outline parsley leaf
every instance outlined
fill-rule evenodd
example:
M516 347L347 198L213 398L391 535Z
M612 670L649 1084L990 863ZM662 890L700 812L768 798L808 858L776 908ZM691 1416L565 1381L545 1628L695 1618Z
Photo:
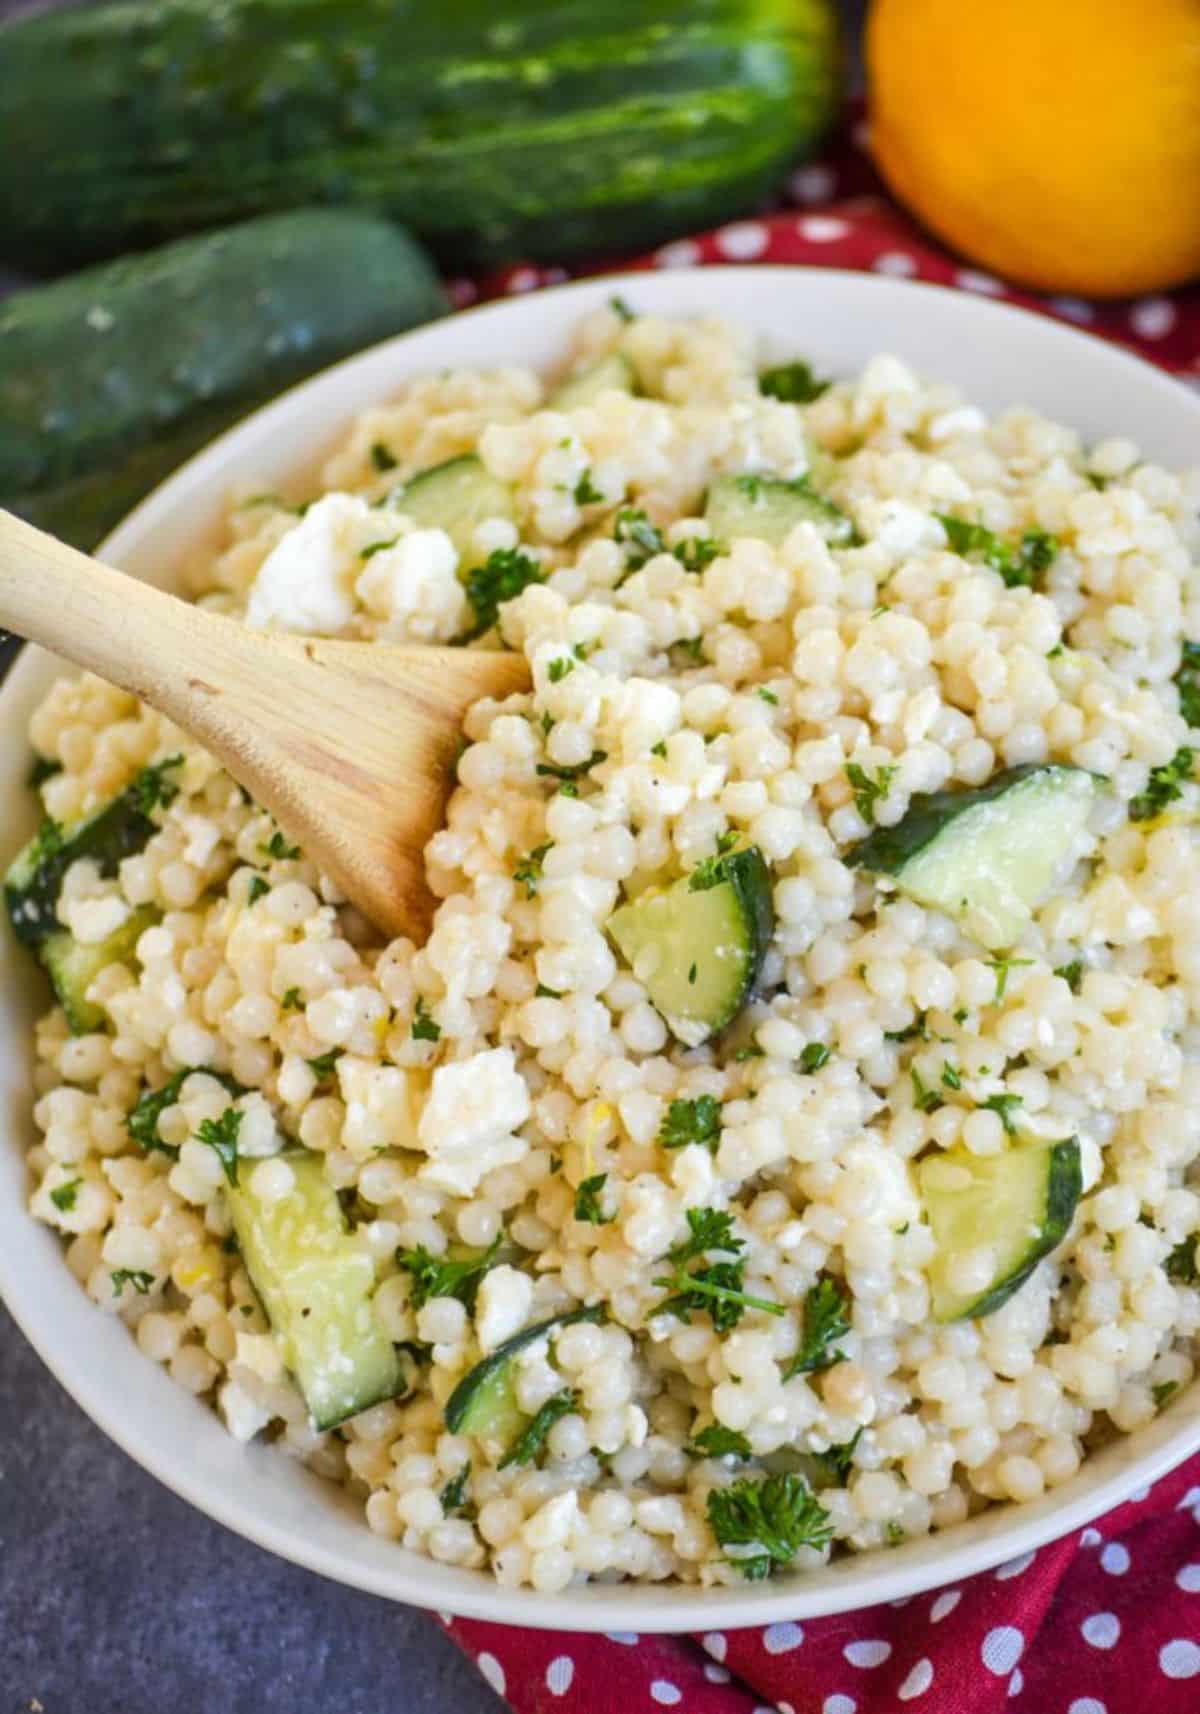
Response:
M720 1102L713 1096L706 1094L693 1099L679 1098L672 1100L660 1129L658 1139L664 1148L674 1149L697 1143L707 1147L714 1155L719 1145L722 1127Z
M591 768L600 764L607 760L607 752L597 750L585 761L572 765L561 765L550 763L538 763L535 770L538 776L550 777L569 782L574 782L588 773Z
M256 873L251 876L247 891L247 905L253 905L257 900L271 890L268 881L260 874Z
M760 393L788 403L807 404L821 396L832 385L830 381L817 379L810 364L801 359L787 364L778 365L761 372L758 378Z
M1182 788L1191 778L1195 754L1191 748L1180 747L1170 762L1151 771L1145 792L1132 800L1129 807L1129 820L1140 821L1155 818L1168 804L1182 797Z
M277 828L272 834L270 840L264 844L260 844L259 849L266 857L279 860L293 860L300 856L300 846L290 845L281 831Z
M1189 728L1200 728L1200 642L1184 640L1182 647L1181 664L1173 679L1179 694L1179 712Z
M884 1039L896 1043L903 1043L913 1040L929 1041L929 1034L927 1023L927 1012L919 1011L911 1024L900 1030L885 1032Z
M654 1278L653 1285L669 1289L669 1295L656 1306L656 1313L667 1312L688 1323L694 1310L708 1313L716 1331L725 1332L738 1324L746 1308L755 1308L780 1316L786 1312L782 1304L746 1294L743 1289L744 1259L719 1262L688 1270L686 1264L713 1249L736 1255L745 1245L731 1233L731 1215L708 1209L689 1209L686 1214L692 1236L668 1252L668 1260L675 1264L672 1275Z
M831 1059L831 1050L827 1045L814 1041L806 1044L799 1058L799 1068L803 1074L812 1074L823 1068Z
M212 1147L217 1154L229 1184L236 1187L238 1180L238 1136L244 1115L241 1111L231 1106L227 1108L218 1120L204 1119L198 1127L196 1134L199 1141Z
M916 1067L912 1065L910 1072L913 1096L913 1104L916 1109L927 1114L935 1112L945 1104L936 1089L926 1086L920 1073Z
M864 1431L861 1425L849 1441L832 1445L823 1452L815 1452L811 1454L829 1475L836 1486L845 1486L852 1468L853 1454Z
M632 572L641 569L652 557L665 551L664 537L643 509L623 507L618 510L614 521L613 538L622 549L628 570Z
M736 1252L743 1248L743 1241L734 1235L732 1229L733 1216L727 1211L697 1207L685 1211L690 1236L668 1252L669 1259L682 1263L715 1249Z
M1007 587L1039 588L1042 575L1052 564L1059 550L1058 538L1041 529L1026 529L1015 546L1004 541L985 526L947 514L934 513L945 531L950 549L963 558L976 553L988 567L999 574Z
M54 1206L62 1212L69 1212L73 1210L76 1203L78 1192L83 1182L82 1178L78 1178L65 1182L49 1192L50 1199Z
M1011 1115L1023 1106L1023 1098L1015 1094L1005 1092L992 1095L981 1104L983 1108L997 1113L1001 1120L1004 1131L1009 1136L1017 1135L1017 1128Z
M551 684L560 682L570 673L574 671L577 663L573 657L564 656L553 659L548 666L548 677Z
M441 1032L440 1026L428 1011L424 997L417 996L410 1033L412 1039L436 1042L440 1040Z
M110 1276L112 1283L114 1296L121 1296L126 1284L133 1284L138 1295L147 1295L154 1285L154 1275L147 1271L122 1268L112 1272Z
M127 1115L126 1128L129 1136L145 1153L159 1152L173 1159L178 1159L179 1149L162 1141L158 1134L158 1124L163 1112L177 1102L184 1082L192 1075L197 1073L215 1078L235 1097L246 1093L244 1087L226 1074L204 1067L184 1067L177 1071L157 1090L144 1089Z
M370 449L370 458L373 468L380 474L396 468L398 462L387 446L381 442L375 442Z
M439 1495L439 1502L444 1517L449 1517L467 1510L470 1504L467 1493L471 1470L469 1462L443 1487Z
M542 866L544 858L552 848L552 842L546 842L532 849L513 870L513 879L517 882L525 885L527 899L536 896L542 875Z
M761 686L756 689L756 694L760 699L769 704L775 706L779 706L779 698L777 694L767 687Z
M704 537L688 537L671 550L673 555L687 572L698 574L703 572L722 551L720 544L712 538Z
M1082 959L1076 959L1055 969L1054 974L1066 981L1073 995L1079 993L1085 969Z
M563 1389L544 1403L498 1463L497 1468L501 1470L514 1465L521 1466L535 1461L542 1448L551 1429L561 1418L571 1413L579 1403L579 1393L574 1389Z
M456 641L465 643L479 638L496 626L500 607L517 596L529 585L544 582L544 572L534 559L517 549L495 549L483 565L469 571L466 578L466 593L473 610L474 622L470 630Z
M713 1423L694 1435L686 1450L695 1457L734 1457L745 1460L752 1456L752 1449L746 1436L719 1423Z
M723 883L728 877L728 865L725 860L736 846L739 837L735 830L729 830L718 837L715 854L702 860L690 873L688 879L688 892L708 890Z
M852 788L856 807L861 817L869 824L874 825L876 806L887 797L892 783L899 770L896 764L880 766L872 776L861 764L850 762L845 765L845 774Z
M1154 1404L1157 1409L1161 1409L1165 1403L1169 1400L1178 1389L1179 1382L1168 1381L1151 1386L1151 1391Z
M307 1062L320 1084L331 1080L337 1062L343 1055L345 1050L341 1048L332 1048L324 1053L308 1059Z
M62 771L64 765L58 760L45 757L35 754L26 778L26 783L31 789L35 789Z
M573 490L573 497L578 505L585 506L590 504L603 503L605 497L603 493L596 488L592 480L592 475L590 467L584 470Z
M622 323L629 324L636 318L634 312L622 296L614 294L609 297L608 304L611 311Z
M1199 1234L1194 1233L1180 1242L1171 1252L1164 1264L1167 1277L1176 1284L1187 1285L1200 1285L1200 1260L1197 1255Z
M607 1180L607 1173L599 1173L584 1179L577 1188L574 1201L574 1217L577 1221L599 1225L611 1223L615 1216L610 1214L604 1214L601 1205L601 1193Z
M1012 969L1031 966L1034 960L996 957L986 960L987 965L996 972L996 981L993 1003L999 1003L1005 998L1009 973Z
M286 990L280 1002L282 1011L304 1010L305 1003L302 998L299 987L294 986Z
M805 1296L802 1339L798 1351L782 1377L786 1381L801 1373L820 1373L843 1359L844 1354L831 1348L850 1331L849 1297L839 1282L829 1275L822 1275Z
M128 790L130 804L136 811L148 816L156 807L168 807L179 794L179 784L167 778L167 772L182 765L183 755L178 753L156 764L145 767L135 778Z
M801 1475L787 1472L757 1481L747 1478L710 1492L706 1501L709 1525L722 1549L741 1548L757 1551L724 1555L748 1580L759 1581L791 1563L801 1547L825 1547L833 1536L829 1513L822 1507Z
M941 1080L942 1086L959 1092L962 1088L962 1080L961 1075L957 1068L948 1061L943 1061Z
M419 1309L432 1299L440 1297L456 1297L469 1311L473 1311L478 1288L483 1276L495 1264L502 1237L498 1234L485 1250L468 1252L456 1258L433 1256L423 1245L411 1250L396 1250L397 1265L412 1276L410 1301L412 1309Z

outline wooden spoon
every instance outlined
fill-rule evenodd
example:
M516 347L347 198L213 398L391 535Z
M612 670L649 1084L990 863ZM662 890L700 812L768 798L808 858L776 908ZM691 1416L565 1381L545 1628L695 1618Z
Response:
M0 624L133 693L202 743L381 930L423 939L434 907L424 879L423 848L441 824L467 708L481 697L502 698L529 685L528 663L518 654L449 647L388 646L252 631L234 619L206 611L114 570L0 510Z

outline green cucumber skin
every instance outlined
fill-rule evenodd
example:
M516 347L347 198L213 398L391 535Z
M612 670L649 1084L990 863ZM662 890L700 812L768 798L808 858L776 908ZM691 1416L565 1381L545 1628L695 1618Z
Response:
M991 1314L1003 1306L1028 1279L1042 1260L1063 1241L1069 1231L1082 1191L1082 1166L1078 1139L1073 1137L1054 1143L1048 1158L1046 1217L1037 1240L1020 1269L1010 1274L963 1311L955 1320L978 1319Z
M82 858L94 859L105 876L114 874L121 859L142 850L158 826L133 804L128 793L123 793L69 833L63 846L26 875L20 869L30 846L19 853L5 879L4 894L13 932L23 944L34 947L62 928L54 912L65 873L74 862Z
M774 935L776 923L770 870L757 847L749 847L726 858L726 874L736 892L751 929L752 936L751 951L741 1000L732 1017L752 991L758 978L768 948Z
M482 1388L498 1375L516 1354L537 1339L560 1328L586 1321L601 1321L604 1317L603 1305L595 1305L554 1317L521 1330L471 1369L456 1386L445 1404L443 1414L446 1427L452 1433L471 1433L470 1419L472 1410Z
M37 14L0 33L0 240L11 253L55 265L74 263L266 211L315 203L348 203L399 218L453 261L475 265L548 254L556 260L613 248L635 249L754 208L795 158L812 146L836 110L841 68L832 0L519 0L501 9L488 0L357 0L143 0L112 0L99 6Z
M88 548L176 464L258 403L331 361L444 312L446 300L427 257L404 233L371 215L319 208L265 218L96 267L60 281L14 294L0 305L0 503Z
M949 790L914 796L903 819L892 827L880 828L851 848L843 857L848 866L859 867L878 873L898 874L911 859L943 833L948 825L963 813L998 798L1025 779L1038 775L1075 773L1080 771L1063 764L1032 763L1002 771L980 788Z

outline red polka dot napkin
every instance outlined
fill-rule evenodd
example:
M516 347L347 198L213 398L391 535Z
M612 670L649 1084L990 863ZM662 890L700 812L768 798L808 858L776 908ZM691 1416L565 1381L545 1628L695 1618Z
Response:
M475 1621L442 1619L451 1636L472 1656L487 1682L521 1714L660 1714L878 1714L1026 1714L1193 1714L1200 1709L1200 1458L1196 1458L1088 1528L961 1584L868 1610L770 1627L676 1637L530 1631Z
M664 245L648 256L617 262L607 259L602 270L671 268L716 263L780 263L848 268L948 285L1032 308L1137 350L1142 356L1180 375L1200 379L1200 282L1176 292L1102 303L1069 296L1039 294L1019 289L952 256L890 200L869 158L866 122L858 117L847 126L822 160L797 169L788 183L788 207ZM479 281L459 279L450 282L452 297L460 307L481 299L520 293L568 279L566 269L521 264Z
M669 1637L541 1632L461 1620L440 1621L518 1714L659 1714L908 1714L1170 1714L1200 1714L1200 1456L1090 1527L989 1573L886 1607L758 1629ZM648 256L604 266L651 270L733 261L845 267L948 285L1021 304L1125 345L1180 376L1200 380L1200 284L1169 294L1103 304L1026 292L953 258L890 202L869 160L864 122L858 118L820 161L795 171L786 207L668 244ZM478 281L450 282L458 306L565 281L565 269L522 265Z

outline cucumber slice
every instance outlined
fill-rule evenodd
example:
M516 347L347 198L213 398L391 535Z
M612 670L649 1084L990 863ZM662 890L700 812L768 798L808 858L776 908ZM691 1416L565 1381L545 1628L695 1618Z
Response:
M549 409L565 412L594 404L599 397L612 390L632 394L637 391L637 378L632 364L622 353L613 352L569 376L552 391L547 402Z
M102 942L84 945L64 929L47 936L38 949L38 954L51 980L56 996L63 1008L72 1034L81 1034L103 1029L107 1014L100 1005L87 999L88 990L102 969L113 963L130 961L142 932L160 919L158 909L146 906L132 912L124 924Z
M709 487L704 514L715 540L730 543L742 537L756 537L778 547L798 524L806 521L815 525L827 542L835 546L849 546L857 539L853 520L814 488L808 475L790 481L766 475L719 476Z
M917 1167L918 1186L938 1248L928 1268L934 1317L939 1323L985 1316L1000 1308L1030 1276L1039 1261L1065 1239L1083 1189L1079 1141L1073 1137L1059 1142L1021 1142L994 1156L979 1157L962 1148L927 1156ZM951 1283L955 1265L963 1256L986 1247L993 1259L991 1278L984 1288L963 1293Z
M237 1185L227 1190L235 1230L248 1273L280 1344L284 1361L296 1380L316 1428L324 1431L403 1390L403 1376L396 1350L374 1316L371 1301L376 1286L372 1257L351 1237L337 1193L324 1175L322 1157L303 1150L288 1150L283 1156L296 1180L288 1196L267 1203L253 1193L254 1164L244 1161Z
M102 875L114 875L121 859L141 850L158 829L149 812L158 805L169 804L178 791L169 774L183 759L177 756L142 769L129 786L96 813L66 829L48 820L15 858L4 877L5 902L15 935L25 945L36 946L46 937L61 930L55 911L64 875L73 862L85 857L97 862Z
M390 493L388 503L422 528L441 528L450 536L460 556L460 571L479 562L482 557L473 546L474 529L483 521L498 517L513 521L515 513L512 489L489 473L476 455L466 453L420 473Z
M474 1366L454 1388L444 1407L444 1421L449 1432L479 1436L501 1448L509 1446L528 1420L515 1399L513 1361L519 1352L544 1335L578 1322L603 1320L604 1312L601 1304L579 1309L523 1329Z
M652 889L616 911L607 921L608 932L678 1040L695 1047L728 1024L749 997L775 928L769 869L756 846L708 860L664 890Z
M1099 785L1096 776L1073 766L1031 764L1003 772L981 788L915 796L904 818L895 827L879 829L845 855L847 864L894 876L899 890L918 902L968 922L971 934L990 949L1012 945L1027 924L1033 909L1051 890L1087 822Z

